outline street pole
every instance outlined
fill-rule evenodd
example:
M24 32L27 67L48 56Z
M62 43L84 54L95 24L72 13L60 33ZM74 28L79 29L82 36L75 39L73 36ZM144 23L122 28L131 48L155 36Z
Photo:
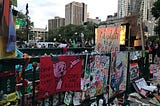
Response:
M28 31L29 27L28 14L29 14L28 7L28 2L26 5L26 23L27 21L26 28L26 32L27 40L27 44L29 44L29 36Z
M145 50L144 44L144 40L143 29L143 25L142 27L143 22L141 16L138 20L138 25L140 30L140 34L141 42L142 50Z
M144 38L142 26L142 20L140 20L140 27L141 37L142 49L143 50L145 50L144 45Z

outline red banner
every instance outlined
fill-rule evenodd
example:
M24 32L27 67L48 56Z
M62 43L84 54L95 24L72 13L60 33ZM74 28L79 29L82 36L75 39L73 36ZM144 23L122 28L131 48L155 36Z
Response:
M40 85L39 94L39 98L45 98L55 93L63 91L74 91L81 90L81 79L82 63L82 59L78 56L57 56L49 57L51 56L40 57Z

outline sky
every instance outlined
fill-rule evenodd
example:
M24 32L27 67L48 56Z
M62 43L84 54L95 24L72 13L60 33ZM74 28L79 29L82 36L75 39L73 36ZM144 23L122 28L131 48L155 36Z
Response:
M34 22L34 27L37 28L46 28L44 27L48 26L48 19L54 19L55 16L59 16L60 17L65 18L65 5L69 3L74 1L78 2L82 2L86 4L87 4L87 11L89 14L89 18L91 18L95 19L95 17L99 17L102 21L106 20L106 17L109 15L113 15L117 12L118 4L118 0L17 0L18 5L17 8L18 11L22 11L24 14L26 11L26 5L28 2L28 6L29 14L27 14L31 17L31 21Z

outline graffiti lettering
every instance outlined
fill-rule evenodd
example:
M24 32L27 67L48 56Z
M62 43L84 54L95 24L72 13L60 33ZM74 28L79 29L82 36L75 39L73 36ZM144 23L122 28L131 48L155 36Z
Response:
M73 66L75 66L80 60L81 59L77 59L73 61L71 61L71 63L70 67L73 68Z

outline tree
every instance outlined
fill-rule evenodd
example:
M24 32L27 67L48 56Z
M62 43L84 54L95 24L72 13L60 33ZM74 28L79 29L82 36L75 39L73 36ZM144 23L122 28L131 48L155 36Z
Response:
M89 22L85 23L85 25L86 27L84 32L85 36L85 39L89 40L93 40L91 39L95 40L95 28L97 28L98 24L96 24L92 22Z
M27 33L26 29L27 31L26 27L26 23L27 25L26 20L26 15L24 13L20 12L18 12L16 21L16 25L20 26L18 27L20 28L16 29L17 40L22 41L23 41L27 40L27 36L26 31ZM28 23L29 25L29 29L28 27L29 31L29 35L32 39L33 35L34 37L33 32L32 34L30 30L33 28L33 22L30 21L30 17L27 19L29 19Z
M49 38L55 38L60 42L62 41L60 40L65 40L69 41L71 38L72 40L78 38L79 36L77 35L80 35L84 30L84 26L82 25L78 25L68 24L70 25L63 26L55 29L51 31L49 31Z
M153 6L151 10L152 15L154 16L157 21L157 25L156 25L154 30L160 37L160 0L156 0L158 1L154 2Z
M54 40L52 39L56 39L56 41L61 42L65 41L64 40L68 42L71 40L73 41L74 40L78 42L82 42L83 39L83 44L86 40L87 41L95 40L95 28L98 27L98 24L96 24L92 22L87 22L82 25L75 25L71 24L57 28L51 31L49 31L49 39L47 40L52 41Z

